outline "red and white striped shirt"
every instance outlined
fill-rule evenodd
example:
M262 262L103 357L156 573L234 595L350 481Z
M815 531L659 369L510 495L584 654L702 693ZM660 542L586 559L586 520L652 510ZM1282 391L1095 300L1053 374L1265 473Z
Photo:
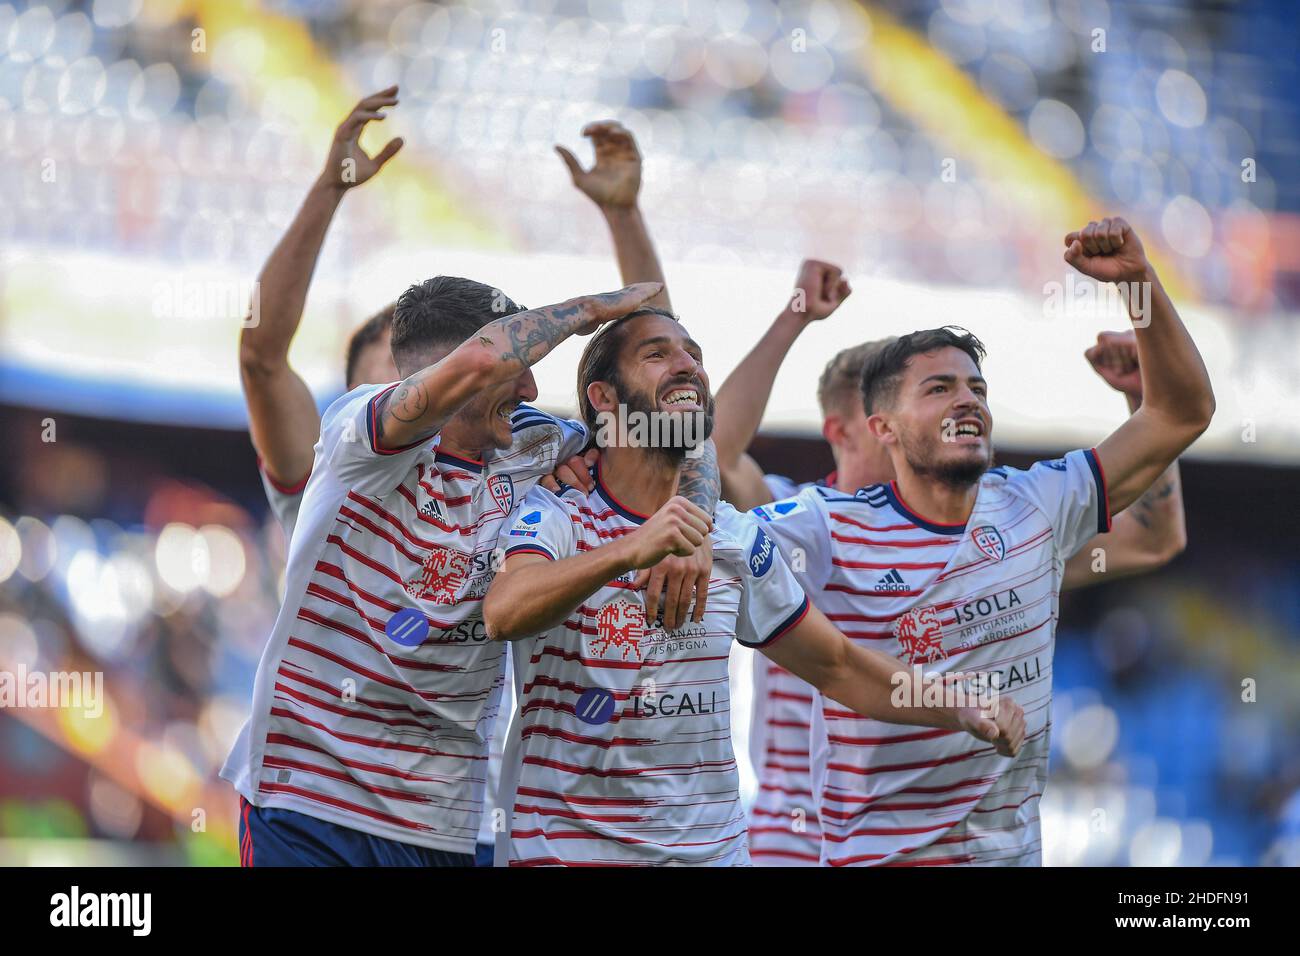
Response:
M1046 781L1050 726L1051 671L1060 584L1065 560L1110 523L1104 480L1094 451L1075 451L1056 461L1038 463L1026 471L997 467L982 478L974 511L964 526L935 524L909 510L894 485L874 485L850 496L824 488L808 488L793 498L756 508L817 606L851 639L932 671L998 672L1001 694L1024 707L1028 727L1025 745L1016 759L999 756L993 747L964 733L893 725L865 719L821 697L814 698L811 758L824 865L1038 864L1042 861L1038 805Z
M496 567L492 557L500 524L537 480L586 443L586 429L522 405L513 416L514 445L477 463L439 451L439 436L397 449L384 448L377 439L376 402L396 385L360 387L337 400L324 414L314 464L289 547L285 600L258 668L251 713L221 773L254 806L289 809L383 838L472 855L480 822L490 736L503 685L503 648L487 639L480 606Z
M514 643L514 663L520 707L513 723L504 761L502 794L515 793L512 829L498 838L498 865L742 865L748 863L746 828L731 737L728 659L733 640L758 648L782 636L806 614L809 602L759 521L719 503L712 538L714 567L704 619L668 633L645 617L643 591L633 589L634 573L627 573L597 590L554 629ZM506 555L533 552L557 560L584 553L634 530L646 518L622 507L599 480L591 496L569 489L559 498L537 487L524 499L499 539Z

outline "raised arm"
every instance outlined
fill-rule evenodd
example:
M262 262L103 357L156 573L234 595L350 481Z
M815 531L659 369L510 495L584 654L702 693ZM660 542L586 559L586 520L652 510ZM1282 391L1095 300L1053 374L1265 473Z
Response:
M919 669L911 669L896 659L882 653L858 647L840 633L818 609L810 606L808 614L789 632L761 651L774 662L819 689L822 693L863 716L886 722L964 731L994 744L999 752L1013 757L1019 750L1026 730L1022 708L1011 700L1002 700L984 717L979 706L949 707L914 706L912 702L924 697L912 689Z
M482 326L477 333L439 361L408 376L394 390L383 395L377 418L380 444L389 449L400 448L435 434L458 409L482 390L517 377L572 334L588 335L604 323L625 315L659 292L659 283L639 283L614 292L579 297L557 304L508 315Z
M747 510L770 500L761 470L746 452L758 430L778 371L795 341L812 322L829 317L852 291L838 267L814 260L805 260L801 265L794 292L790 301L756 345L726 379L717 394L713 437L717 450L723 497L739 510Z
M671 311L665 276L637 200L641 181L642 159L633 135L617 121L590 122L581 133L590 138L595 150L595 166L585 171L571 151L561 145L554 147L570 172L574 185L598 206L609 227L622 280L627 285L640 282L660 282L664 290L646 304Z
M1166 564L1183 551L1186 545L1186 529L1179 468L1176 460L1133 505L1116 515L1110 532L1096 536L1066 562L1062 587L1070 589L1154 570ZM1104 332L1098 335L1097 344L1087 350L1085 356L1101 378L1126 397L1131 414L1141 405L1142 389L1134 331ZM1099 563L1096 554L1099 549L1105 559Z
M1144 400L1131 417L1097 447L1097 452L1106 483L1111 514L1116 514L1131 505L1209 425L1216 407L1212 388L1202 357L1148 260L1139 237L1123 219L1116 218L1094 223L1065 237L1065 259L1079 271L1099 281L1116 283L1126 298L1136 333L1136 342Z
M369 180L402 146L402 139L391 140L373 159L357 146L357 139L367 122L383 119L382 109L397 104L396 85L362 99L337 129L325 166L258 277L257 311L240 333L240 372L249 415L251 437L268 474L282 484L294 484L312 469L313 448L319 433L319 414L307 385L288 362L288 350L301 321L307 292L327 230L346 190Z
M556 561L531 551L508 556L484 598L483 613L488 636L493 640L515 640L536 635L561 623L580 604L602 586L625 572L652 567L667 555L688 556L709 538L711 517L680 496L674 496L635 531L592 550Z

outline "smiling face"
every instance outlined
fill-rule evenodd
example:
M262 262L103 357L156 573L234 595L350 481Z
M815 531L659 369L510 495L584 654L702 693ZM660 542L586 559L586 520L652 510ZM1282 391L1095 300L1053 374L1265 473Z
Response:
M975 483L993 463L992 417L987 404L987 385L972 357L957 347L945 347L911 356L891 396L868 419L873 435L890 449L897 471L902 463L915 474L957 487L967 487Z
M512 444L511 416L520 402L531 402L537 398L538 390L531 369L525 369L520 375L508 381L484 390L459 410L448 424L452 426L456 439L463 447L483 449L493 448L500 450L509 448Z
M714 407L700 347L677 321L666 316L650 313L633 317L611 333L617 336L617 348L611 368L595 370L597 378L586 385L585 394L597 412L615 412L621 403L629 413L653 415L673 426L656 432L658 437L697 438L700 442L711 433ZM658 447L676 454L684 452L690 443Z

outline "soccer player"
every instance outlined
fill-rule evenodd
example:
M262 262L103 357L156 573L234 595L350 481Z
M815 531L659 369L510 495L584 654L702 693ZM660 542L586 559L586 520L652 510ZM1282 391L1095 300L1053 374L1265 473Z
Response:
M992 418L980 366L983 348L971 334L948 328L915 332L883 347L866 361L861 386L869 431L889 453L894 479L848 495L835 489L810 487L792 498L757 508L786 556L801 555L800 582L838 622L855 622L854 639L931 668L999 673L1001 692L1022 703L1028 722L1026 745L1014 760L972 748L957 734L907 732L856 716L830 702L813 704L814 740L824 742L825 752L814 755L814 790L822 832L821 862L832 865L1041 863L1038 803L1046 780L1053 648L1058 596L1068 559L1139 498L1210 423L1215 401L1202 360L1128 223L1107 218L1066 236L1066 261L1094 280L1151 290L1149 315L1133 310L1143 401L1131 417L1095 449L1076 451L1024 471L992 467Z
M745 451L758 427L777 372L791 345L809 324L831 314L845 286L836 266L808 261L802 266L795 299L718 391L718 422L714 434L725 499L741 509L788 497L816 484L851 495L861 487L889 481L894 475L886 450L870 433L859 387L864 362L894 339L867 342L841 351L826 365L818 384L818 399L823 415L823 432L832 451L837 469L822 480L798 486L783 476L764 473ZM751 855L757 865L816 866L820 858L820 831L812 795L809 734L812 720L813 689L772 662L754 658L754 706L751 717L750 751L760 787L751 815ZM1066 562L1061 589L1083 587L1101 580L1148 572L1163 566L1184 549L1187 540L1177 462L1130 508L1115 516L1112 531L1097 536ZM1142 401L1134 331L1121 332L1104 332L1084 355L1098 375L1126 397L1131 413ZM851 610L844 621L833 609L828 615L851 635L857 614ZM1093 556L1100 549L1107 556L1103 572Z
M731 865L748 863L746 827L731 744L727 662L732 640L756 647L852 710L883 720L970 733L991 751L1012 755L1018 747L1023 716L1010 704L985 717L978 706L927 708L890 698L894 688L911 688L911 675L896 659L852 645L809 602L758 521L719 502L715 518L680 496L692 481L681 472L688 448L699 448L709 433L712 403L699 347L669 312L642 308L593 337L579 364L578 395L583 418L602 446L595 492L568 489L560 497L537 487L524 497L499 536L504 562L484 601L484 618L492 639L516 641L515 671L521 700L507 746L501 793L515 795L510 831L498 836L498 865L656 864ZM712 581L704 619L670 631L648 613L635 576L667 555L695 553L711 540Z
M653 283L525 312L497 290L465 279L438 277L406 289L395 308L391 348L402 382L357 388L327 409L289 555L285 600L259 667L251 715L221 773L241 794L241 858L245 864L472 865L482 803L486 742L496 714L503 676L501 646L485 640L480 603L496 568L491 559L499 525L530 486L587 443L586 429L520 405L537 397L530 367L571 334L588 334L604 322L622 316L661 290Z

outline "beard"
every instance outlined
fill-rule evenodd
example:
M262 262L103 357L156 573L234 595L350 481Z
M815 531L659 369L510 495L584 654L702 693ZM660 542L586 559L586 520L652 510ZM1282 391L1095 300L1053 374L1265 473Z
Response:
M940 460L934 452L933 444L913 441L901 431L899 437L901 450L910 469L919 477L923 477L955 489L966 489L977 483L992 464L992 454L975 458L952 460Z
M661 425L656 432L658 440L650 443L645 450L653 455L660 456L676 464L680 464L690 450L702 446L712 433L715 407L714 399L698 380L687 379L675 382L670 386L692 386L703 396L707 396L703 411L683 413L675 416L684 420L689 415L693 420L689 430L685 427L678 429ZM611 380L622 402L629 412L647 416L647 422L661 422L665 420L656 416L671 414L660 408L653 394L629 388L622 382Z

